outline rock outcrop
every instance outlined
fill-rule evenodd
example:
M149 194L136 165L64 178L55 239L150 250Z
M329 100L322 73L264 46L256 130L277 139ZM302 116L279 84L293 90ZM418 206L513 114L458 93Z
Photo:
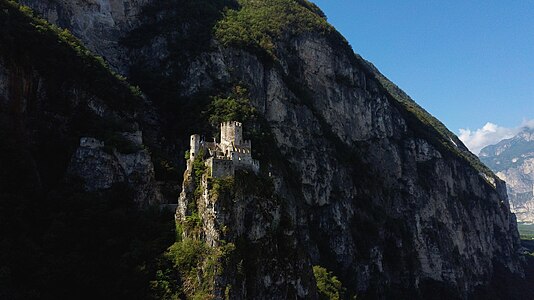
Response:
M489 166L502 180L506 181L511 206L511 210L515 213L519 222L530 223L534 223L534 129L528 128L524 128L521 132L511 139L504 140L495 145L485 147L480 153L481 160Z
M124 153L119 152L115 147L106 147L105 143L92 138L83 137L79 147L75 152L68 167L70 176L75 176L83 180L85 191L92 192L110 189L117 184L125 184L131 188L134 196L134 201L142 207L157 205L161 203L162 197L157 187L154 176L154 168L150 155L147 150L143 148L141 132L129 135L136 136L135 141L130 141L132 149Z

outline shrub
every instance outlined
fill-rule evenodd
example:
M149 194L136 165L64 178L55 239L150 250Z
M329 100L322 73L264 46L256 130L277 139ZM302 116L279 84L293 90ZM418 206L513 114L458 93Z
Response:
M213 298L213 293L216 276L220 276L235 250L235 245L232 243L222 243L220 246L212 248L207 246L204 242L192 239L184 239L183 241L177 242L168 249L163 258L163 263L162 268L158 270L156 280L151 282L153 292L161 298L170 299L186 298L189 299L209 299ZM183 284L180 286L171 284L179 280Z
M333 299L337 300L342 299L343 295L343 288L341 283L336 276L335 276L330 272L326 269L320 266L313 266L313 270L315 278L317 283L317 287L320 299Z
M208 108L208 119L210 123L214 128L218 128L220 123L230 121L239 121L244 123L248 123L254 120L257 115L257 111L251 104L250 100L247 96L247 90L240 86L235 86L229 96L225 97L217 96L212 98L212 101Z

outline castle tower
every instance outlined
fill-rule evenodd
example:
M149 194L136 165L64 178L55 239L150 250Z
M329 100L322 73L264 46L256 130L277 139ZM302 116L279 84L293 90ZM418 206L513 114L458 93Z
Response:
M200 149L200 136L197 134L193 135L191 135L190 142L190 160L194 160Z
M221 123L221 146L226 147L233 145L241 145L243 142L243 132L242 123L234 121L226 122Z

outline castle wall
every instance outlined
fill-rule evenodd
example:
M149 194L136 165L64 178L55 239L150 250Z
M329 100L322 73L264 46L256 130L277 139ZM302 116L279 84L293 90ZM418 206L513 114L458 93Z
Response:
M211 157L207 159L205 163L209 170L210 177L217 178L230 176L234 176L236 169L243 169L252 171L258 173L260 168L259 161L253 159L251 155L251 144L250 140L243 141L242 133L243 129L241 123L233 121L221 123L221 144L201 141L200 135L192 135L190 141L190 162L192 162L201 148L208 149Z
M209 169L210 175L210 176L214 178L220 178L225 177L234 176L235 172L234 164L232 160L226 159L222 159L210 158L205 162Z
M192 135L190 139L190 159L193 160L198 153L200 149L200 136L195 134L196 135Z
M260 172L259 171L259 161L253 159L250 153L251 152L246 153L234 152L232 152L231 156L231 160L236 169L242 169L251 170L256 173Z

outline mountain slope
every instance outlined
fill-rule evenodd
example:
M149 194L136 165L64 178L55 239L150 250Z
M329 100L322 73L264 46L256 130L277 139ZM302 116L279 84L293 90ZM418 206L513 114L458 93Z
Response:
M481 160L493 170L502 180L506 181L512 210L516 215L519 222L534 223L534 130L529 128L524 128L519 134L510 139L504 140L495 145L488 146L483 149L480 154Z
M108 70L103 60L90 53L80 42L67 32L33 16L29 10L10 1L1 0L0 5L0 138L0 265L0 299L28 299L123 298L146 294L152 274L139 265L149 266L162 251L168 247L173 236L172 215L156 211L138 212L135 208L157 202L153 166L147 149L126 138L136 133L140 128L135 116L145 103L137 90ZM105 143L104 147L85 147L79 143L82 137L96 138ZM98 185L101 189L93 190L92 185Z
M192 204L193 209L178 217L178 242L167 252L154 283L160 296L227 295L232 299L269 297L276 298L318 298L318 291L313 266L323 266L337 277L349 296L357 295L364 298L468 298L487 289L494 275L522 272L516 223L510 212L504 184L489 171L438 121L425 112L367 62L355 55L344 39L327 23L319 9L307 1L280 0L274 1L176 1L152 1L142 9L137 21L138 27L124 35L117 52L128 51L133 59L117 69L126 71L130 80L141 87L153 105L154 112L140 115L144 135L154 155L157 178L171 182L182 179L157 165L180 171L184 169L183 154L187 148L190 134L197 132L209 137L216 133L217 121L240 115L246 128L245 135L252 139L254 156L261 161L263 175L270 175L269 183L251 185L273 187L259 192L237 177L225 193L220 193L198 174L185 173L182 200ZM218 248L222 244L236 246L229 259L238 269L214 263L232 248ZM199 198L195 191L201 182L207 186L205 196ZM96 42L94 36L83 35L84 42L90 45ZM60 23L63 11L58 9L55 14ZM215 235L217 247L208 243ZM90 18L99 12L84 11ZM43 6L27 3L39 10Z

